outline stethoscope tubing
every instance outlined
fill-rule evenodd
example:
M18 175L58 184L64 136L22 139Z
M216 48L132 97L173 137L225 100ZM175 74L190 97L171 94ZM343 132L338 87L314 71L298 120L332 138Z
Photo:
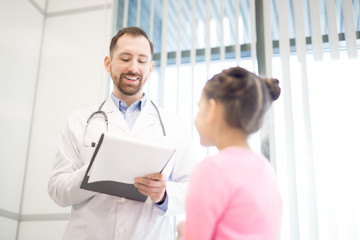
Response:
M86 127L85 132L87 129L87 127L89 123L94 116L98 114L103 115L106 125L106 131L108 131L108 119L107 114L103 111L102 110L103 105L104 105L107 100L107 99L102 102L97 111L93 112L88 118L86 123ZM158 108L155 103L151 100L150 101L151 103L154 107L157 113L162 130L163 134L163 136L166 136L166 133L164 125L159 111Z

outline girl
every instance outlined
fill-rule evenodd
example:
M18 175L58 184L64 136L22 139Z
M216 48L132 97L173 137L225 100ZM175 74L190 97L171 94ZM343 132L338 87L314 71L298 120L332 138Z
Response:
M208 157L197 165L191 176L186 205L186 222L178 226L180 238L184 240L228 239L245 240L276 240L280 238L280 232L282 208L282 204L276 181L275 175L267 159L254 153L250 148L247 142L249 135L259 130L262 124L265 113L273 101L280 96L279 80L275 79L263 79L241 67L235 67L222 71L207 82L203 90L201 98L198 104L199 110L195 120L195 125L200 135L200 141L203 146L216 146L220 152L216 155Z

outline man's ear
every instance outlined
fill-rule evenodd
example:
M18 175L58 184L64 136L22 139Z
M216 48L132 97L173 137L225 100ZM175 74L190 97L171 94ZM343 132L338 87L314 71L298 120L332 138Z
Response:
M154 61L152 61L150 62L149 77L150 77L154 68L154 63L155 65ZM145 81L141 84L144 85L148 80L148 78L147 78L143 80Z
M154 68L154 63L155 65L154 61L151 61L150 64L150 71L149 71L151 74Z
M104 66L107 72L110 72L110 68L111 58L110 56L106 56L104 60Z

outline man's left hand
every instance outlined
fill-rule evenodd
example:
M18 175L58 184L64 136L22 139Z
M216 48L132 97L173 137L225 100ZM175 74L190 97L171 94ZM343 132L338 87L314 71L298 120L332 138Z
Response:
M153 173L155 174L150 174L145 177L139 177L135 178L135 182L134 184L136 188L138 188L139 192L151 198L154 203L164 202L166 196L165 193L167 181L167 179L166 175L159 173Z

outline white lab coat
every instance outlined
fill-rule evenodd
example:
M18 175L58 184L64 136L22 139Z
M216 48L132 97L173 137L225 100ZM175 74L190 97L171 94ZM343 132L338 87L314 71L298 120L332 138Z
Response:
M165 213L148 198L145 203L139 202L80 189L81 183L95 147L85 147L83 138L87 119L100 106L95 106L75 113L69 116L68 123L61 136L53 171L51 175L48 187L49 195L60 206L72 206L70 220L63 239L79 240L83 239L100 240L116 239L133 240L165 240L174 238L173 227L170 222L171 216L185 212L185 197L190 173L197 160L196 152L186 131L177 118L159 109L168 136L164 137L157 113L149 100L145 104L131 130L129 128L122 115L113 102L109 97L101 109L107 114L109 121L109 132L134 138L171 145L176 148L175 154L163 172L169 176L166 190L168 198L168 208ZM92 141L96 142L104 128L104 122L94 119L87 131L85 142ZM151 161L151 156L146 160Z

